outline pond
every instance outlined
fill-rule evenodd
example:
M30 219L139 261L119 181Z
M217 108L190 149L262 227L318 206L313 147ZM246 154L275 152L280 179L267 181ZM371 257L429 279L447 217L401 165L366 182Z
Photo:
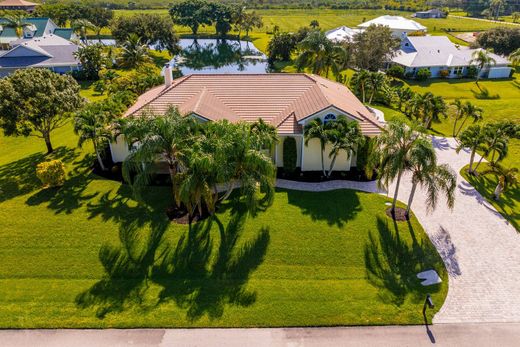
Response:
M179 39L179 45L182 50L171 62L173 66L179 69L183 75L191 74L214 73L265 73L269 71L267 59L265 55L255 47L253 43L247 41L208 39ZM115 40L105 39L100 42L106 45L115 45ZM91 40L92 44L98 42L97 40ZM150 48L155 48L152 44Z
M170 62L181 71L183 75L191 74L210 73L266 73L268 70L268 63L265 55L260 51L250 42L246 41L228 40L206 39L181 39L179 43L182 49L181 53Z

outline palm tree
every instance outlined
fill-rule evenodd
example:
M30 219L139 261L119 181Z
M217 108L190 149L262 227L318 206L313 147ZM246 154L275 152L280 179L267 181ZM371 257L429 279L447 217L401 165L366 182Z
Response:
M405 104L414 97L415 93L408 87L399 87L401 88L396 88L396 93L395 91L397 102L397 106L400 111L402 110L403 103L404 104Z
M135 67L141 64L150 62L152 60L148 54L149 49L148 46L142 43L140 37L134 33L133 33L128 36L128 38L122 45L122 50L120 55L119 60L120 65L124 67L131 68Z
M516 67L520 65L520 48L519 48L514 51L514 52L510 54L509 59L514 67Z
M256 122L252 123L250 127L250 131L254 147L258 150L271 150L274 144L278 143L278 138L276 128L271 125L266 123L263 119L259 118Z
M350 85L357 93L361 98L363 103L367 102L366 101L366 97L371 74L368 70L363 69L358 72L354 73L350 81Z
M324 154L326 145L329 140L327 131L324 123L320 118L316 118L309 123L310 124L305 125L304 130L305 145L307 146L311 139L316 139L320 142L321 156L322 171L324 178L326 175L324 160Z
M112 139L111 132L108 127L110 120L108 115L99 107L98 108L96 103L88 105L82 110L77 113L74 118L74 132L79 135L78 146L82 147L83 143L89 140L92 142L97 159L101 169L106 171L99 149L104 144Z
M149 115L144 115L123 120L122 131L129 145L138 147L123 161L123 176L127 182L132 182L131 177L131 173L137 173L133 181L134 191L138 197L141 189L149 183L153 163L159 160L164 160L167 164L170 177L173 184L176 182L175 177L179 170L179 158L186 149L189 148L193 141L193 134L197 132L199 125L192 117L184 117L179 113L177 109L170 109L166 114L161 116ZM175 184L172 191L176 192Z
M318 31L312 31L298 46L300 53L296 60L296 65L299 72L306 68L310 68L313 74L321 75L323 72L327 77L331 69L334 76L338 76L346 67L348 53L344 47L339 45L334 45L326 36L324 32Z
M496 60L492 57L490 56L489 52L483 49L478 49L473 53L472 58L470 62L470 64L476 64L478 71L476 77L476 83L480 90L480 87L478 83L481 75L481 72L486 68L496 64Z
M72 22L71 29L72 27L73 31L77 33L81 40L85 43L87 42L87 34L88 30L91 30L96 31L96 26L89 21L85 19L79 19Z
M441 165L437 165L437 160L435 151L431 142L426 139L419 139L410 152L410 160L409 169L412 174L412 188L410 193L406 212L406 216L409 217L412 204L416 190L419 185L426 188L427 192L427 196L426 203L429 210L433 210L436 208L439 193L444 193L446 197L448 206L451 210L454 206L456 183L456 175L450 167L445 164Z
M456 137L456 133L457 125L458 121L463 118L464 114L464 106L463 102L459 99L457 98L451 104L455 109L455 113L453 114L454 122L452 133L452 137Z
M463 120L455 134L455 136L458 136L461 131L466 123L468 119L472 118L474 123L479 121L482 120L483 116L483 109L474 105L470 102L466 101L463 106L462 112L463 118Z
M519 180L518 175L519 169L514 167L505 168L505 167L498 164L490 165L490 169L483 172L483 174L493 174L498 178L498 182L493 194L496 201L499 201L502 193L512 186L515 186Z
M325 127L328 134L327 136L331 144L331 150L328 157L331 158L331 163L327 175L328 178L330 178L334 168L338 154L342 151L346 151L349 156L360 146L364 143L365 139L362 133L358 122L353 121L351 122L344 116L340 116L334 121L327 123Z
M382 73L378 72L369 72L368 82L367 86L370 91L370 95L368 103L371 104L375 95L381 90L384 89L387 83L386 75Z
M491 155L490 164L495 164L506 156L508 152L509 139L516 131L516 125L511 122L500 122L487 124L483 127L484 141L484 154L476 165L475 172L485 157ZM495 161L495 155L498 155L497 159Z
M387 189L391 181L396 179L396 186L391 211L393 215L395 212L398 194L402 175L410 166L410 156L415 147L419 145L424 138L423 129L414 123L410 125L398 118L388 122L386 127L381 134L376 140L373 153L371 154L367 168L367 175L371 175L373 170L377 169L379 187Z
M446 116L448 108L444 100L441 96L435 96L430 93L426 93L429 94L424 107L423 123L426 128L430 130L432 121L440 121L439 116L442 115Z
M485 137L484 132L482 126L478 125L472 125L463 131L458 138L459 142L455 152L459 153L462 149L466 148L470 148L470 159L468 173L475 175L475 169L473 169L474 158L477 150L484 150L484 145Z
M317 29L319 27L319 23L318 21L314 19L314 21L313 19L310 23L310 27L313 29Z
M6 27L12 28L15 30L16 36L21 39L24 35L24 29L27 28L34 26L29 22L27 22L27 17L23 15L9 15L4 19L8 22L4 24L2 24Z

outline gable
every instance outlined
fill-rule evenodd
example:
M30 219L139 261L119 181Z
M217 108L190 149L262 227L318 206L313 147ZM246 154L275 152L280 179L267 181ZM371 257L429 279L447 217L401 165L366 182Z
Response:
M45 54L42 52L37 51L27 46L19 45L9 51L0 57L5 58L26 57L50 57L50 55L49 54Z

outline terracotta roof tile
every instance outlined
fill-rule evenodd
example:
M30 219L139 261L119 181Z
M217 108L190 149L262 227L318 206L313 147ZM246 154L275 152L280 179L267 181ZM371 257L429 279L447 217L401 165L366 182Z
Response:
M170 87L161 86L153 89L140 96L137 102L126 112L126 116L139 114L145 110L157 113L163 113L171 106L178 107L183 114L193 113L210 120L227 119L231 121L256 121L259 117L278 128L279 133L292 134L302 132L302 127L298 122L329 107L333 107L358 120L364 133L371 135L381 132L379 123L366 107L343 85L318 76L305 74L201 74L186 76L175 80Z

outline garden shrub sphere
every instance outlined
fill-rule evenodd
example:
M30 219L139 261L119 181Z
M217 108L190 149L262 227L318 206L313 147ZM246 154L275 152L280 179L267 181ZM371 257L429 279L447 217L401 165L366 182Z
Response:
M61 160L52 160L51 161L43 162L37 165L36 172L37 177L42 183L45 188L59 187L63 185L65 180L65 167Z

